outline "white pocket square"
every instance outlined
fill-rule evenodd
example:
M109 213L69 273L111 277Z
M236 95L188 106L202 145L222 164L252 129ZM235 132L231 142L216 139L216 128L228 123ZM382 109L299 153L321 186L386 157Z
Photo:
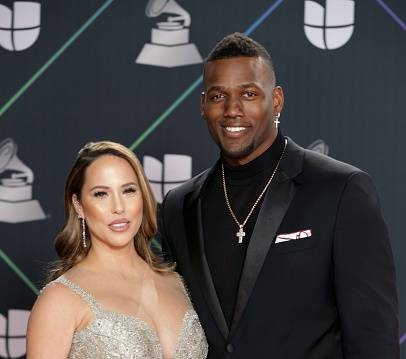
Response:
M311 237L312 235L311 229L306 229L308 230L303 230L296 232L289 233L285 234L281 234L277 235L275 242L276 243L286 242L289 241L294 240Z

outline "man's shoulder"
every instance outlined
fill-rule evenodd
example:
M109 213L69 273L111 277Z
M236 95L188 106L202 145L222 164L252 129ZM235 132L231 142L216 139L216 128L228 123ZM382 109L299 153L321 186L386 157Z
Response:
M305 157L305 166L313 168L318 171L322 173L330 174L339 174L346 175L356 172L362 172L362 170L353 165L336 159L327 155L316 152L308 149L304 149Z
M293 150L297 155L297 157L302 159L301 171L299 176L303 179L305 178L310 179L310 178L317 181L323 181L327 179L338 179L340 178L344 180L356 173L365 173L364 171L351 164L335 159L334 158L309 149L304 148L294 143L293 144Z

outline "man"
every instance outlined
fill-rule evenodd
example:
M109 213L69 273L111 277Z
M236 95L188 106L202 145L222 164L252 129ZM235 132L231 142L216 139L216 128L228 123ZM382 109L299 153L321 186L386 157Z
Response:
M399 359L397 299L394 266L387 230L383 220L375 189L368 175L356 168L300 147L277 130L284 100L282 88L277 86L271 57L261 45L241 34L235 33L226 37L216 45L206 60L204 71L204 91L201 96L201 114L221 152L220 159L213 167L168 193L161 209L161 234L165 249L178 264L178 268L184 277L209 342L209 358L336 359Z

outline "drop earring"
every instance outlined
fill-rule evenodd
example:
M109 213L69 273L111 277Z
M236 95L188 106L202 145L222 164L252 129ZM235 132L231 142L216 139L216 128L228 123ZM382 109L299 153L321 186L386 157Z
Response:
M85 220L84 218L80 218L81 222L82 232L82 240L83 248L87 248L86 237L86 229Z
M279 112L275 115L274 120L275 126L276 130L278 128L278 124L281 122L279 120L280 116L280 112Z

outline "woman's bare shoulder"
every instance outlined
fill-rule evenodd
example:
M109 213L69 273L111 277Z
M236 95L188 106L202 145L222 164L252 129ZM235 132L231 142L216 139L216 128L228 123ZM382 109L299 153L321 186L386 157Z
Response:
M183 279L180 274L174 271L169 271L171 272L164 272L159 274L159 275L161 279L162 283L164 283L165 287L170 288L184 292L184 284Z
M59 358L66 357L69 350L73 333L77 326L79 309L81 305L78 296L67 287L60 283L56 282L52 282L45 286L39 295L33 307L29 318L27 330L27 357L32 358L40 358L49 357L52 352L52 357Z
M55 307L60 309L67 308L64 310L72 310L76 307L80 300L76 294L67 286L59 282L52 281L45 286L41 291L34 305L33 311L38 307L51 310Z

